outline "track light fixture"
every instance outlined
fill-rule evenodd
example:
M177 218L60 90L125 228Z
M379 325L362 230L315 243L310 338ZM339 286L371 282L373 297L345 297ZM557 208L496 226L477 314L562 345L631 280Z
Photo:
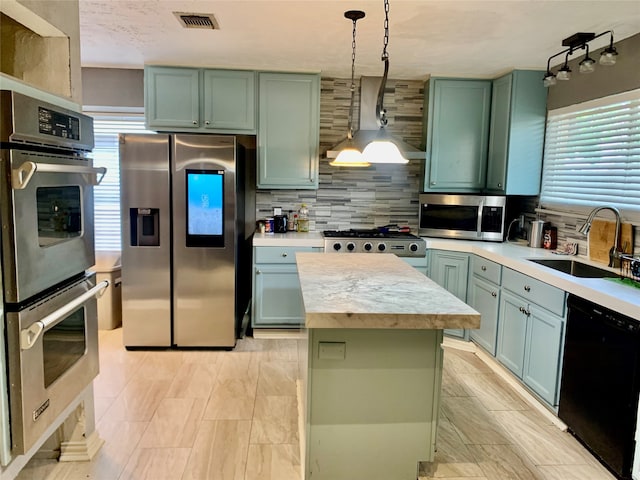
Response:
M592 73L595 69L595 60L589 56L589 42L606 34L610 34L610 44L602 50L599 61L600 65L608 66L615 65L618 53L613 45L613 31L609 30L597 35L593 33L579 32L563 40L562 46L569 47L556 54L549 57L547 64L547 69L543 81L545 87L549 87L555 85L558 80L570 80L572 72L568 64L569 57L579 50L586 50L584 58L579 64L579 73ZM552 59L565 53L565 61L561 68L554 74L551 70L550 63Z

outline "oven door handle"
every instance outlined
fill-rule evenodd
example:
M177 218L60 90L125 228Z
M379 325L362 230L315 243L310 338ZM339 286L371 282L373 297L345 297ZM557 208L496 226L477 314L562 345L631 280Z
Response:
M105 167L94 167L66 165L55 165L28 161L12 171L12 185L13 189L20 190L25 189L29 183L32 177L36 172L49 173L70 173L91 174L96 176L88 182L93 185L99 185L103 179L107 170Z
M68 314L84 303L89 299L93 297L100 298L109 285L109 280L104 280L66 305L48 315L41 320L35 322L29 327L20 331L20 341L22 350L28 350L35 344L42 332L54 326L58 323Z

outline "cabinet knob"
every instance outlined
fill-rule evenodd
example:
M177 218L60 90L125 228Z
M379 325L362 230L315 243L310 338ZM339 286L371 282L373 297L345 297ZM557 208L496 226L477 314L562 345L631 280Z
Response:
M496 296L497 298L497 292L493 291L492 293L491 291L491 296L495 298Z
M502 183L498 183L498 187L501 188L502 188Z
M488 270L487 269L487 267L483 265L482 267L481 265L481 270L484 271Z
M434 185L436 185L436 183L437 182L433 181L429 184Z
M261 270L257 270L256 273L258 275L262 273Z
M194 125L197 125L198 123L198 122L194 120L193 122L192 120L192 124Z
M285 251L283 254L282 252L282 257L287 257L288 255Z
M531 287L527 285L526 286L525 284L524 289L526 292L530 292L531 291Z
M208 121L205 121L206 126L207 125L210 125L210 121L206 120Z

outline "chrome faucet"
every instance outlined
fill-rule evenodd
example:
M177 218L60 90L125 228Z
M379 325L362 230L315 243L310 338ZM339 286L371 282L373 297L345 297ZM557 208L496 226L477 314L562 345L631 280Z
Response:
M621 224L621 218L619 210L617 208L610 206L601 206L603 207L598 207L592 210L585 223L578 231L584 235L588 234L591 227L591 224L597 213L603 210L610 210L616 215L616 222L614 244L609 252L609 267L620 267L620 252L618 251L618 247Z

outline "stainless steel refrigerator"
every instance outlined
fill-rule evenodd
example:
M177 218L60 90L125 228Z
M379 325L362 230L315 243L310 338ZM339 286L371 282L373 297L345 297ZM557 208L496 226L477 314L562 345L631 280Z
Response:
M124 346L129 347L234 347L242 325L242 320L250 300L251 284L251 237L255 228L255 166L255 136L167 134L120 134L120 147L122 230L122 305Z

